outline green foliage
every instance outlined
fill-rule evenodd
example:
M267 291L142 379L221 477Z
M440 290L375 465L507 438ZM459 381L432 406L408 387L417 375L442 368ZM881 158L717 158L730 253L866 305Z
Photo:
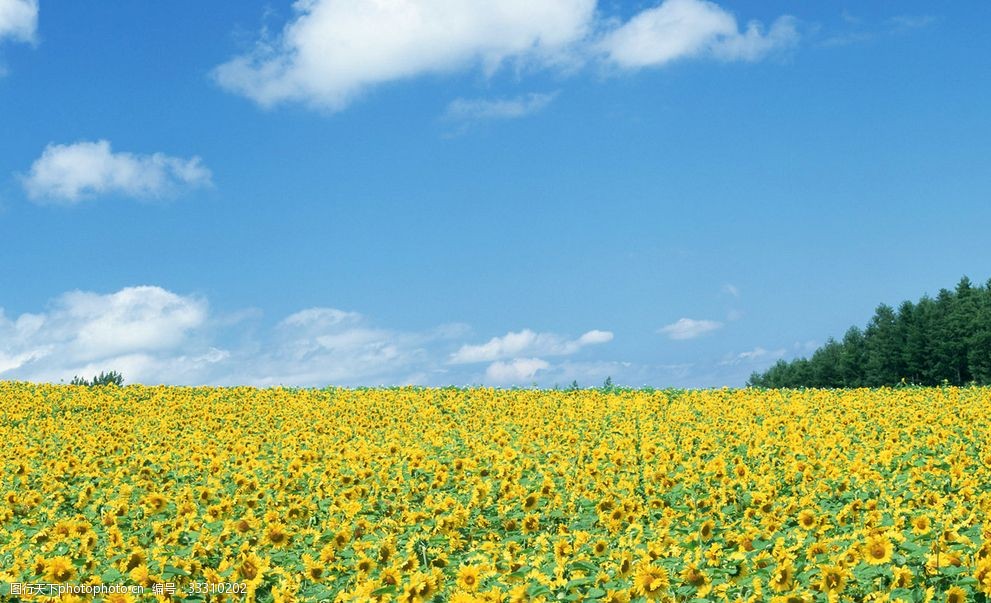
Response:
M102 372L90 380L76 376L70 381L70 385L86 386L88 387L114 385L115 386L122 386L124 382L123 376L116 371Z
M946 385L991 384L991 280L983 286L974 287L968 278L964 276L954 290L942 289L934 299L924 295L916 304L906 300L896 309L882 303L864 330L852 326L839 342L831 338L809 358L801 358L788 362L781 360L764 372L751 374L748 385L767 388L834 387L877 387L903 384L933 386Z

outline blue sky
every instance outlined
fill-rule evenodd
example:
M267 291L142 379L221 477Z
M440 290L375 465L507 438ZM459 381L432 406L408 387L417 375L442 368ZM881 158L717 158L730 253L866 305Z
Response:
M0 1L0 377L56 381L115 367L134 383L375 384L597 385L607 376L624 385L741 386L751 372L800 354L868 319L875 307L951 287L964 274L981 283L991 276L987 232L991 217L991 41L983 31L991 6L981 3L622 2L567 0L444 3L437 0L210 3Z

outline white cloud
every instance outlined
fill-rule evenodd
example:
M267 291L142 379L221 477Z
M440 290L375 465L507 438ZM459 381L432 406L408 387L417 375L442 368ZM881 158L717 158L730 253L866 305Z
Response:
M477 354L477 361L491 364L485 369L452 365L451 360L459 350L470 355L473 346L462 345L470 330L463 324L448 324L421 331L407 331L378 327L360 313L327 307L308 308L290 314L269 327L260 327L261 317L256 310L213 315L205 299L152 286L138 286L106 294L72 290L53 299L43 311L8 317L0 307L0 378L55 382L68 381L75 375L89 377L107 369L121 371L128 383L221 384L320 386L328 385L465 384L480 382L523 385L552 369L562 372L536 354L563 355L613 339L610 332L592 330L573 340L526 331L495 339L502 343L496 353Z
M110 295L76 291L67 293L57 298L48 312L21 315L16 319L8 319L0 309L0 375L13 374L27 378L56 381L111 368L128 368L130 377L145 378L167 377L154 367L159 360L182 364L199 363L204 359L188 359L181 353L190 342L191 333L204 326L207 318L207 303L199 298L181 296L158 287L143 286L126 288Z
M432 73L446 73L479 65L490 73L509 60L545 64L558 61L569 46L585 36L595 11L595 0L518 0L449 2L445 0L396 0L371 2L359 0L298 0L294 5L295 15L275 41L261 40L252 52L235 58L217 68L215 75L221 86L243 94L266 106L285 101L302 101L331 110L340 110L370 86Z
M96 142L79 142L65 145L51 144L46 147L40 158L33 163L28 174L22 177L22 183L30 198L37 201L73 204L97 195L118 194L138 198L151 198L168 196L182 189L209 186L211 182L211 174L198 157L183 159L162 154L142 155L112 151L110 143L104 139Z
M614 337L613 332L598 330L592 330L585 333L579 338L578 343L583 346L610 342Z
M549 363L539 358L517 358L510 361L497 361L488 366L485 373L486 381L495 384L522 383L533 379L537 372L549 368Z
M444 113L447 119L462 121L477 120L512 119L520 118L537 112L543 109L552 102L557 94L542 94L533 93L510 99L467 99L459 98L451 102Z
M776 49L792 45L798 37L793 18L780 17L766 33L759 22L751 22L741 31L733 14L706 0L667 0L638 14L624 24L602 16L595 0L466 0L459 2L438 0L296 0L293 16L276 37L262 36L253 49L217 67L213 75L222 87L248 97L266 108L283 102L300 102L332 111L340 111L364 92L376 86L426 75L479 69L490 75L509 62L519 68L578 67L603 60L622 68L637 69L691 57L707 57L725 61L756 61ZM455 101L447 111L487 118L517 117L542 108L550 99L522 99L494 101Z
M786 353L786 349L780 349L771 351L759 346L751 350L732 355L723 360L719 365L728 366L733 366L741 364L761 363L770 360L775 360L783 357Z
M724 325L720 322L709 320L699 320L688 318L681 318L675 322L662 327L658 332L667 335L670 339L677 340L684 340L693 339L721 328Z
M679 59L707 56L726 61L756 61L775 49L792 45L797 41L798 36L793 18L783 17L776 20L765 35L761 23L753 21L741 32L734 16L714 3L703 0L667 0L656 7L642 11L625 24L607 34L598 45L610 60L621 67L632 69L663 65Z
M450 356L449 363L456 364L486 362L519 356L524 354L549 356L574 354L585 346L605 343L612 340L613 334L607 331L594 330L587 332L575 340L568 340L551 333L538 333L528 329L518 332L510 332L501 337L494 337L484 344L463 346Z
M740 292L738 287L729 283L723 284L723 292L728 294L735 298L740 298Z
M0 41L7 39L24 42L31 42L35 40L38 16L38 0L0 0Z
M466 325L453 324L415 331L381 327L364 314L328 307L306 308L266 324L257 310L213 313L206 299L153 286L139 286L108 293L73 291L60 295L40 310L9 317L0 308L0 378L67 383L75 374L86 378L105 370L120 370L128 383L211 384L217 385L366 386L407 384L438 385L466 385L471 384L565 386L575 379L583 386L599 386L607 376L621 385L684 386L743 385L752 367L784 354L784 350L768 351L761 348L722 358L693 357L690 363L654 364L573 355L585 347L612 341L613 333L595 329L571 339L548 333L512 332L479 345L469 344L471 333Z

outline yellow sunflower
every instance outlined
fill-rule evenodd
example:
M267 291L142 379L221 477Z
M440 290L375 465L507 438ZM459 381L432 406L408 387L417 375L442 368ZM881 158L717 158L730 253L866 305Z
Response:
M480 567L473 565L464 565L459 570L457 580L457 584L466 591L475 592L479 586L480 574Z
M948 589L946 593L946 603L965 603L967 600L967 592L960 587L954 586Z
M893 545L890 539L883 535L873 535L868 537L862 548L864 560L868 563L874 565L881 565L891 562L893 551Z
M643 562L638 565L633 581L633 592L650 600L656 600L662 596L667 590L670 584L669 575L667 571L663 568L646 562Z

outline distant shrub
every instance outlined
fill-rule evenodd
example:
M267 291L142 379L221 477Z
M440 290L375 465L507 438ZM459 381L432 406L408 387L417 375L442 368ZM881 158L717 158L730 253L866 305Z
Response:
M110 371L106 373L102 372L97 376L95 376L90 380L76 376L70 381L70 385L89 386L87 387L114 385L119 387L123 385L124 381L122 374L115 371Z

